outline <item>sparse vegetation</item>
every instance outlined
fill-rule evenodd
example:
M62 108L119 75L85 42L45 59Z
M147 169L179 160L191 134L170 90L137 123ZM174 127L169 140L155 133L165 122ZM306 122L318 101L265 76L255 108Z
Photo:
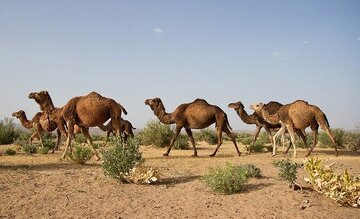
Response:
M225 194L232 194L241 191L244 187L245 183L247 182L250 177L257 177L255 178L261 177L261 170L252 164L240 165L232 165L227 163L225 167L221 167L209 168L208 174L206 174L203 178L204 183L210 187L214 192Z
M49 152L50 148L46 147L42 147L38 148L38 151L36 151L40 154L47 154Z
M345 147L346 139L346 133L343 129L337 128L333 129L332 128L332 133L335 139L335 141L340 149ZM319 143L321 147L334 147L334 145L329 137L325 132L320 132L318 136Z
M252 153L259 153L264 152L265 146L265 144L264 143L260 141L256 141L254 145L252 145L248 146L249 151Z
M346 146L347 150L351 151L352 153L356 153L360 151L360 132L351 132L347 133L347 144Z
M9 148L5 150L5 154L9 156L12 156L16 154L16 150L12 149L13 148Z
M130 139L125 143L119 141L115 142L114 147L103 153L103 157L104 161L102 166L104 171L105 175L109 176L122 182L128 182L127 177L130 173L130 172L135 166L137 164L142 162L142 158L141 154L139 150L139 146L138 142L134 139Z
M74 147L72 153L69 153L68 156L73 162L80 164L84 164L88 161L90 160L93 155L92 150L86 147L82 147L78 142Z
M299 185L296 183L297 175L297 168L300 166L295 162L293 162L289 159L285 159L287 160L281 160L273 161L273 165L278 168L279 172L279 177L283 180L285 180L289 182L292 187L294 184Z
M322 165L322 160L317 158L312 157L305 160L305 170L309 173L309 177L305 177L304 180L311 185L314 190L334 200L338 203L345 206L360 207L360 177L352 177L346 169L341 176L341 174L335 174L331 167L336 163L328 165Z
M150 120L152 121L147 122L144 129L138 134L138 138L143 145L154 145L158 147L164 147L169 146L171 139L173 135L173 131L170 125L167 125L163 124L159 121L155 120ZM180 134L174 144L174 147L180 149L186 149L189 147L188 138L187 136L183 135Z
M37 153L37 147L35 145L25 144L20 146L22 147L22 149L25 153L29 155Z
M197 141L204 141L211 145L216 145L218 143L217 136L216 132L213 130L209 128L201 130L196 136L197 136Z
M15 125L13 121L13 119L8 118L4 118L4 120L1 120L0 123L0 144L10 144L12 143L19 137L20 133L15 129Z

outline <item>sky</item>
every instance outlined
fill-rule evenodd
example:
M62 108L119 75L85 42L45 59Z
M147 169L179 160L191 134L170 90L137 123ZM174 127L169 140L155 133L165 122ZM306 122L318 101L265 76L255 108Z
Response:
M219 1L204 0L194 1L166 1L148 0L112 1L74 0L53 1L29 0L0 0L0 119L11 116L12 112L23 109L30 118L41 109L34 101L27 98L30 92L48 90L56 107L60 107L73 97L84 95L92 91L120 102L129 112L124 118L132 122L134 127L141 128L151 119L156 119L149 107L143 103L146 98L161 97L168 113L173 111L180 104L203 98L223 109L228 116L231 126L237 130L253 130L254 126L243 123L233 109L226 108L230 102L242 101L247 112L251 114L250 104L274 100L285 104L301 99L318 106L328 117L331 127L347 129L353 129L360 121L360 1L341 0L289 1L259 1L255 0Z

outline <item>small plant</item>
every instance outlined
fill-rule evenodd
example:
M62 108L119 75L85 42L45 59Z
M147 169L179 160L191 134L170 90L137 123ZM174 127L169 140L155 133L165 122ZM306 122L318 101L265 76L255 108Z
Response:
M12 119L5 117L5 119L0 121L0 144L10 144L14 142L19 136L20 135L19 131L15 130L15 124Z
M360 133L356 132L351 132L353 133L348 133L347 136L347 142L348 142L346 146L347 149L353 153L355 153L359 151L360 151Z
M12 156L16 154L16 150L15 150L11 148L7 148L9 149L6 149L5 154L9 156Z
M248 148L251 153L255 152L258 153L264 152L264 150L265 146L263 142L256 141L254 145L250 145Z
M210 187L213 191L229 195L241 191L244 187L245 184L248 180L248 175L247 177L248 171L242 166L236 165L232 165L227 163L225 167L220 167L210 168L207 174L203 178L204 183Z
M35 145L25 144L24 145L20 145L22 146L22 150L27 154L29 155L37 153L37 147Z
M76 134L75 137L75 142L80 143L86 143L87 142L85 136L82 134Z
M245 164L244 166L243 164L243 168L247 171L246 172L247 177L254 178L260 178L261 176L261 172L260 168L257 167L253 164Z
M38 149L38 153L41 154L47 154L49 152L50 148L46 147L41 147Z
M305 160L305 170L309 173L309 177L305 177L304 180L311 185L314 190L334 200L341 205L348 206L356 207L360 207L360 177L352 177L346 169L343 174L335 174L332 168L335 164L335 163L328 165L322 166L322 160L317 158L312 157Z
M51 139L47 138L49 139L45 139L43 142L45 148L48 148L48 150L53 149L56 147L56 143Z
M175 142L174 143L174 148L184 150L189 149L189 144L188 140L189 142L188 136L181 134L179 134Z
M216 132L213 130L208 128L206 129L201 130L199 135L200 141L204 141L211 145L216 145L218 143L217 136Z
M73 147L73 152L68 154L68 157L74 162L80 164L84 164L88 161L90 160L93 155L92 150L86 147L83 147L79 144L75 144L74 149Z
M279 177L283 180L285 180L289 182L291 186L297 185L298 186L302 189L300 185L296 182L297 176L297 168L300 166L295 162L296 163L289 161L291 160L287 159L285 160L281 160L273 161L273 165L278 168L279 172Z
M119 141L115 142L114 147L103 153L103 157L104 161L102 166L104 171L105 175L109 176L122 182L129 182L126 176L129 176L130 172L137 164L142 162L142 158L141 154L139 150L139 146L138 142L134 139L130 139L125 143Z

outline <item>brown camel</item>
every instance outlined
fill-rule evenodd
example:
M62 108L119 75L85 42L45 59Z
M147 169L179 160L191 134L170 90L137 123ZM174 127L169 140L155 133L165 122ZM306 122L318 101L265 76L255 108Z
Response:
M334 138L331 132L329 123L326 116L317 106L311 105L306 102L302 100L298 100L290 104L287 104L280 108L278 112L271 115L264 107L264 103L255 104L251 105L251 108L261 115L268 122L272 124L280 123L282 126L278 132L274 136L274 140L273 155L275 155L276 147L276 139L278 135L282 133L287 129L289 132L294 149L294 157L296 157L296 150L294 134L295 129L303 130L310 126L313 133L314 143L312 147L308 152L306 156L309 156L316 145L317 141L318 130L319 126L326 132L334 144L335 146L335 152L336 156L338 155L337 146Z
M189 137L193 147L194 151L193 156L197 156L197 152L194 139L192 133L191 129L202 129L207 127L215 123L217 134L218 140L218 144L214 152L209 156L215 156L218 150L222 143L222 132L225 132L231 139L236 149L239 156L241 154L237 146L235 139L230 131L231 128L228 121L227 116L222 109L217 106L208 104L205 100L201 99L197 99L190 103L181 104L176 108L174 112L170 113L165 113L165 108L160 98L154 98L145 100L145 104L150 106L151 109L161 122L165 124L176 124L174 135L171 140L170 144L164 156L168 156L171 150L172 146L180 132L182 128L184 128Z
M129 137L132 138L134 138L133 129L135 129L129 121L124 119L120 118L120 135L122 140L122 134L123 136L124 142L126 142ZM108 139L111 133L115 135L116 133L116 128L112 126L112 121L111 121L105 126L99 126L99 127L102 131L106 131L107 133L105 143L106 141L105 146L108 141Z
M116 129L117 136L120 136L120 121L122 110L126 115L127 113L123 106L122 106L114 100L109 98L104 97L99 94L95 92L92 92L87 95L75 97L69 100L62 110L62 115L66 122L68 126L68 136L64 153L63 158L66 156L67 151L71 144L71 139L73 138L74 132L73 128L75 124L79 126L84 134L88 144L91 145L95 153L96 159L99 160L100 158L93 144L88 128L103 125L110 118L112 122L112 126Z
M271 143L273 144L273 139L271 133L271 131L281 128L281 124L271 124L265 121L262 117L262 116L255 112L251 115L248 115L244 108L244 106L241 101L237 101L239 102L231 103L227 107L234 109L237 113L242 121L247 124L255 124L256 126L256 130L253 139L252 145L254 145L257 138L262 127L266 130L267 133ZM275 113L283 106L282 104L275 101L271 101L263 106L266 108L270 114L274 114ZM307 145L306 140L306 135L301 131L296 129L296 133L301 137L305 144L306 145ZM285 142L284 134L282 136L282 141L283 147Z
M27 119L26 113L22 110L20 110L20 111L12 113L12 117L13 116L19 119L21 123L26 129L30 129L34 128L36 130L35 131L31 136L29 140L29 141L32 146L32 142L34 138L38 138L42 147L44 147L43 140L41 135L44 131L50 133L55 130L57 131L57 143L56 148L60 143L61 134L60 132L57 128L56 122L52 122L48 120L44 112L39 112L30 120Z

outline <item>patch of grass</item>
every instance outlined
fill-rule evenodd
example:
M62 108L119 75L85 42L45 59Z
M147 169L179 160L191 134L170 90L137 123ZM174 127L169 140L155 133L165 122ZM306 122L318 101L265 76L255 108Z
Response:
M83 147L79 144L75 144L74 149L73 147L73 152L68 154L68 157L74 162L80 164L84 164L88 161L90 160L93 155L92 150L86 147Z
M10 144L12 143L19 137L20 133L15 129L15 125L12 119L5 117L3 121L2 119L0 122L0 144Z
M248 146L250 152L252 153L256 152L254 153L259 153L264 152L265 146L266 145L262 142L258 141L256 141L254 145L252 145Z
M135 166L137 164L143 162L141 153L139 149L139 143L134 139L130 139L125 143L119 141L115 142L114 147L103 153L103 157L104 161L102 167L105 175L109 176L122 182L128 182L127 177L130 173L130 172Z
M296 182L297 176L297 169L299 166L298 164L291 161L289 160L291 159L287 159L285 160L281 160L273 161L273 165L278 168L279 172L279 176L282 180L286 180L287 181L292 185Z
M12 156L16 154L16 150L15 150L11 148L7 148L9 149L6 149L5 154L9 156Z
M242 166L236 165L232 165L227 163L225 167L220 167L210 168L208 172L202 179L204 183L208 186L215 192L229 195L240 191L243 189L245 184L248 180L248 171Z
M25 153L29 155L37 153L37 147L35 145L25 144L20 146L22 147L22 149Z
M49 152L50 148L46 147L42 147L38 148L38 153L41 154L47 154Z

